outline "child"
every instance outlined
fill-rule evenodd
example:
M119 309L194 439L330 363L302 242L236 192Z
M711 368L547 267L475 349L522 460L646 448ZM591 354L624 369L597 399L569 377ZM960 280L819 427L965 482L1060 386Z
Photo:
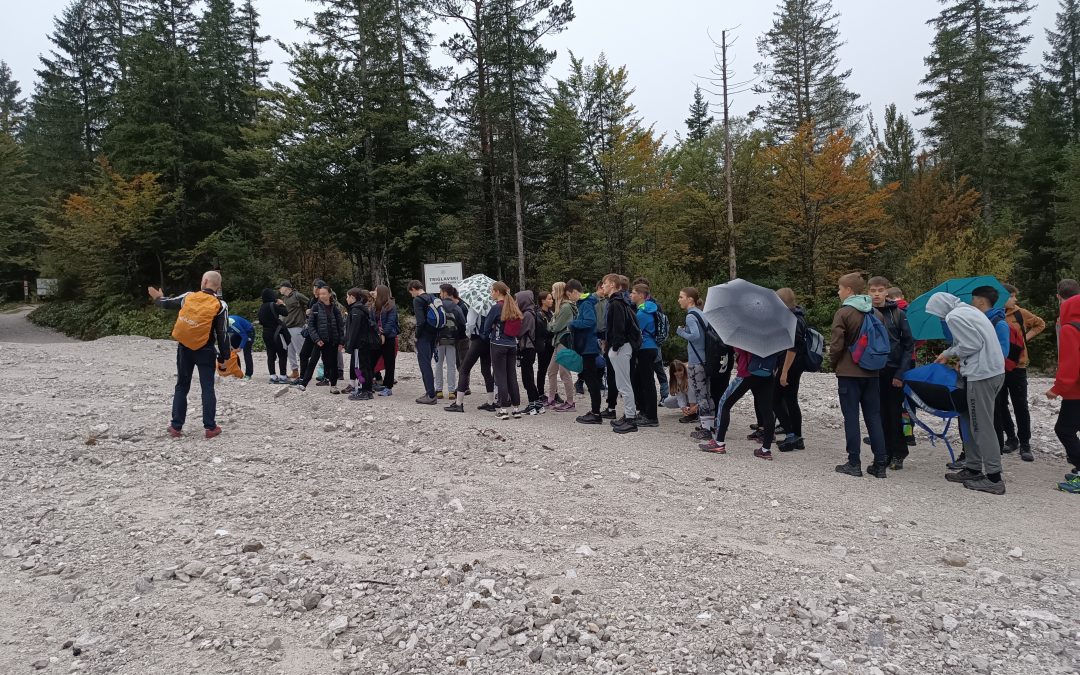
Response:
M637 352L631 371L631 376L634 396L639 412L637 427L659 427L657 408L657 396L654 375L658 351L656 313L658 308L655 302L650 299L650 287L645 284L636 284L630 295L631 302L636 308L636 321L641 337L641 345Z
M868 289L874 308L882 315L884 324L888 332L891 348L886 366L879 373L879 390L881 405L881 413L887 460L893 470L901 470L909 453L903 426L903 377L912 367L914 340L906 315L897 302L888 300L887 296L890 283L885 277L875 276L868 281Z
M627 292L629 281L624 275L610 274L604 277L603 293L608 299L607 309L606 340L609 369L609 407L612 401L610 390L614 387L623 398L624 416L613 424L613 432L621 434L636 432L638 411L632 376L632 363L642 343L642 334L637 322L635 305Z
M799 403L799 391L802 375L806 367L805 358L807 326L803 308L797 305L794 291L789 288L782 288L777 291L778 296L796 317L796 327L793 347L785 353L774 392L774 407L780 424L787 435L777 446L782 453L806 448L801 434L802 428L802 415Z
M698 290L692 286L681 290L678 299L679 305L687 312L686 325L677 329L676 334L688 342L688 360L687 367L691 388L698 405L698 419L700 426L690 435L695 439L705 441L711 439L714 423L714 411L705 364L705 348L706 332L708 324L700 309L701 302Z
M345 348L351 355L350 371L354 382L350 399L357 401L373 399L373 386L374 380L372 355L379 343L379 336L377 324L369 305L371 299L368 291L357 288L348 290L346 298L348 306L348 327Z
M909 447L913 447L917 444L914 434L914 425L908 412L905 408L902 413L902 424L906 442ZM898 307L902 310L906 312L909 305L904 296L903 290L895 286L889 288L886 294L886 299L892 302L896 302ZM915 355L920 347L924 345L926 341L915 341L912 356L912 368L916 365Z
M521 333L523 315L508 287L504 282L499 281L492 284L491 297L495 302L485 319L483 331L489 340L492 366L497 395L497 417L502 420L508 420L512 416L516 419L521 419L520 402L520 393L516 368L518 345L518 339ZM508 409L513 407L513 413Z
M601 373L598 361L599 351L599 342L597 338L597 307L599 299L597 294L583 294L583 287L580 281L572 279L567 282L567 291L569 300L577 304L577 312L575 318L569 324L572 334L573 349L582 356L583 365L582 376L590 398L590 412L576 418L576 422L583 424L602 424L601 409Z
M858 340L866 314L874 312L880 321L882 315L873 308L871 298L865 294L866 282L858 272L843 275L838 281L838 295L842 303L832 321L829 351L830 364L838 379L838 395L843 416L848 460L835 468L836 472L858 477L863 475L860 462L861 442L861 421L865 421L875 462L866 471L878 479L886 479L887 460L881 416L881 405L878 372L865 370L855 363L850 348Z
M564 349L571 348L573 343L570 326L577 314L577 303L570 299L567 282L556 282L552 287L551 296L553 300L553 318L549 325L555 354ZM547 386L551 394L545 404L557 412L576 412L574 378L570 371L558 364L557 359L552 358L547 371ZM562 380L565 399L560 400L557 391L558 379Z
M537 355L536 334L536 315L533 291L519 291L514 297L523 316L521 328L521 332L518 338L518 347L517 358L519 365L522 385L526 392L528 404L518 412L522 414L531 415L540 414L544 407L539 400L539 394L536 382L535 364Z
M1011 328L1006 318L1004 309L995 307L1000 297L998 291L990 286L984 286L973 289L971 305L985 314L991 322L1000 347L1003 358L1008 361L1011 349ZM1008 393L1003 384L998 391L994 409L994 426L1000 453L1005 453L1006 426L1004 419L1008 414Z
M371 360L377 366L381 360L384 373L379 391L379 396L392 396L395 383L395 371L397 351L397 341L400 330L396 305L388 287L384 285L378 285L375 290L373 304L373 311L379 336L379 342L376 346Z
M317 290L316 303L309 312L307 327L308 339L313 342L315 349L307 364L307 369L297 388L303 392L309 384L321 359L332 394L341 394L337 387L338 379L337 358L344 349L344 321L337 304L333 299L329 287L323 286Z
M756 418L761 435L761 445L754 453L755 457L771 461L773 457L771 450L775 425L775 418L773 406L774 388L776 384L776 370L779 359L779 354L763 357L735 348L736 362L745 363L745 375L738 373L740 381L730 393L725 393L715 437L708 443L699 445L700 450L720 454L726 454L725 435L730 426L731 410L748 391L753 393Z
M1005 358L1000 345L1000 337L990 320L981 310L948 293L936 293L928 300L926 313L944 320L947 330L946 337L951 337L953 345L937 358L937 363L946 363L953 358L959 358L959 372L963 379L965 404L960 411L961 419L970 431L966 446L965 467L956 473L946 475L947 480L964 484L965 488L996 495L1005 495L1005 484L1002 478L1000 447L993 424L995 402L1004 380Z
M1047 324L1041 318L1019 306L1017 301L1018 289L1010 284L1003 284L1009 295L1005 308L1006 321L1012 326L1018 328L1024 339L1023 347L1017 366L1006 374L1001 397L1002 402L998 410L1000 414L1000 427L1006 437L1003 442L1003 452L1010 453L1019 449L1021 460L1030 462L1034 460L1030 447L1031 433L1031 426L1027 395L1027 367L1030 361L1027 345L1029 341L1044 331ZM1016 419L1015 426L1008 408L1010 398Z
M696 402L692 397L690 390L686 362L676 359L670 363L667 380L669 384L669 395L664 398L662 405L666 408L680 409L684 416L688 416L696 412Z
M1058 287L1058 298L1061 303L1060 310L1058 345L1058 367L1053 387L1045 394L1050 401L1061 397L1062 402L1055 428L1056 434L1066 450L1067 459L1072 466L1072 472L1066 475L1066 481L1058 486L1060 490L1080 495L1080 284L1073 280L1063 280Z
M283 301L277 295L273 289L266 288L261 291L262 304L258 313L258 321L262 328L263 338L266 349L269 375L271 384L286 384L290 382L286 366L291 338L291 334L282 317L288 317L288 309ZM279 376L276 371L281 371Z
M889 301L895 302L901 310L906 311L909 305L905 298L902 289L893 285L887 289L885 298Z
M435 367L435 387L437 400L444 398L444 371L445 377L446 397L450 400L456 400L457 368L457 346L459 337L463 337L466 323L466 319L461 309L454 300L456 290L451 284L441 284L440 289L440 297L446 318L446 324L439 334Z

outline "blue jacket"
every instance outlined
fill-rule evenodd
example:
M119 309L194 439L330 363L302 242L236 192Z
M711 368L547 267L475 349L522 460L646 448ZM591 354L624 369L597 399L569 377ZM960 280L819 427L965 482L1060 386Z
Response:
M677 330L677 335L688 341L688 365L702 365L702 359L706 357L705 334L703 327L708 325L700 309L693 307L687 313L685 326Z
M391 341L399 335L400 331L397 307L392 301L380 314L376 316L377 323L381 328L382 334L387 341Z
M235 315L229 315L228 320L228 329L230 337L234 335L239 337L239 344L234 345L234 347L241 350L254 341L254 328L252 323L242 317Z
M658 349L655 335L656 329L655 315L658 309L657 305L653 300L649 299L637 307L637 320L642 336L642 340L641 349Z
M1010 349L1010 330L1009 325L1006 319L1005 310L1001 308L995 308L986 313L986 315L993 325L997 337L1002 349L1003 356L1008 357Z
M574 350L583 356L596 355L600 353L597 335L597 323L596 306L599 298L593 294L582 297L578 302L578 313L576 318L570 322L570 327L573 334Z
M518 347L518 338L513 336L507 336L504 331L504 325L501 318L504 303L498 302L492 306L484 320L483 326L481 332L492 345L507 347Z

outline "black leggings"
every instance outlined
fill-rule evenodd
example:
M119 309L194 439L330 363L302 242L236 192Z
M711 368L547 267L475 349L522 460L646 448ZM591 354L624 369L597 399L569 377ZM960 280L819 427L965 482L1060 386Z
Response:
M288 372L287 367L288 345L280 345L275 338L276 331L271 331L264 328L263 335L266 351L269 375L277 375L275 367L276 365L281 375L285 376ZM281 331L287 333L287 329L282 328Z
M631 379L634 396L639 416L643 417L648 420L657 420L657 395L654 377L654 370L657 353L657 349L640 349L637 353L631 367Z
M613 364L609 355L605 354L606 365L607 389L607 408L612 411L618 407L618 401L619 393Z
M597 354L591 355L583 355L583 369L581 376L585 383L590 397L591 409L592 413L599 415L601 411L601 370L597 363ZM614 385L614 379L611 384Z
M307 372L309 362L318 349L316 343L309 338L304 338L304 342L299 354L299 362L301 378L305 376Z
M471 370L479 359L481 365L481 371L485 384L487 393L492 393L494 389L494 380L491 367L491 353L488 341L475 337L470 340L468 352L459 369L459 376L456 391L461 392L469 391Z
M521 404L516 365L517 346L504 346L491 344L490 348L493 373L497 389L497 405L501 408L506 408L512 406L517 407Z
M380 356L383 359L384 373L382 380L382 386L386 388L392 388L395 383L396 351L396 337L388 339L381 345L373 350L371 356L371 366L373 369Z
M361 391L372 391L374 376L372 367L374 362L372 359L374 352L368 348L360 348L353 351L350 360L350 377L347 379L356 379L358 370L362 377L363 381L360 385Z
M793 434L798 437L802 437L802 415L798 400L802 371L791 369L788 374L788 385L784 387L780 385L778 374L775 388L774 403L775 411L780 424L786 433Z
M1058 438L1065 448L1067 460L1073 467L1075 471L1080 471L1080 400L1073 399L1069 400L1062 400L1061 406L1055 427L1055 432Z
M331 386L336 386L338 381L338 370L337 366L338 350L338 344L326 342L321 348L313 343L315 351L312 355L308 362L307 370L301 382L306 387L310 382L313 377L320 359L322 360L324 369L324 377L329 379Z
M748 376L743 380L725 402L721 410L720 419L715 438L722 443L730 426L731 410L738 401L748 392L753 393L755 411L759 428L763 432L762 447L768 450L772 446L775 423L775 417L773 409L773 392L776 381L772 374L766 376Z
M537 359L538 363L537 372L537 400L542 400L546 399L545 390L547 379L547 372L554 353L553 347L549 346L546 348L541 348L537 353Z
M539 398L536 380L535 362L536 358L536 351L532 348L527 348L519 351L519 359L521 375L521 381L529 400L530 404Z

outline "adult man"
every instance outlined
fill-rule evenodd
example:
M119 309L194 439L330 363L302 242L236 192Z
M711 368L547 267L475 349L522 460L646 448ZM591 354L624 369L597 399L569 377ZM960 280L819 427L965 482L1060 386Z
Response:
M995 495L1005 495L1005 484L1002 478L1001 452L994 424L995 403L1005 377L1005 361L995 327L983 312L948 293L936 293L928 300L926 313L943 319L952 338L952 346L938 357L937 363L945 363L954 357L959 359L959 372L963 379L965 404L960 412L962 420L969 428L971 437L966 446L965 467L956 473L946 475L947 481L963 483L966 488Z
M1055 428L1055 433L1065 448L1067 459L1072 468L1064 483L1057 484L1060 490L1080 495L1080 284L1070 278L1059 283L1057 296L1060 304L1058 347L1058 366L1053 387L1045 393L1049 400L1061 398L1062 402Z
M284 323L291 336L291 341L288 347L288 356L291 373L290 377L295 380L301 377L300 371L299 356L305 341L302 337L301 333L306 323L306 313L310 303L309 299L302 294L296 291L289 280L283 280L278 288L282 297L282 301L287 311Z
M166 433L175 438L180 438L186 418L188 396L194 369L198 368L201 391L203 424L207 440L219 436L222 430L216 423L215 370L215 358L220 369L230 352L227 322L228 312L227 306L217 298L221 290L221 274L215 271L207 271L201 279L201 291L165 298L161 290L151 286L147 291L157 307L180 310L172 335L178 341L177 356L177 379L172 407L172 419Z

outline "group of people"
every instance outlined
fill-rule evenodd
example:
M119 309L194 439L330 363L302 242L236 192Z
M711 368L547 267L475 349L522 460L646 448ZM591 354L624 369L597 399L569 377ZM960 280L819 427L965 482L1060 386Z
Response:
M697 424L690 434L703 452L726 454L733 407L749 392L754 399L756 457L772 461L774 443L782 453L805 448L799 395L800 379L827 358L838 380L838 397L844 419L847 459L836 472L862 477L861 447L868 444L874 457L865 472L883 480L888 469L902 470L913 435L905 426L904 377L915 365L915 345L902 291L883 277L841 276L837 287L841 303L825 340L809 326L791 288L775 292L795 317L794 342L785 352L761 355L723 345L702 311L702 297L695 287L682 288L677 299L687 321L673 332L687 344L687 361L673 360L665 373L661 351L670 331L667 317L647 281L609 273L589 293L578 279L554 283L550 291L513 293L503 281L493 283L485 307L470 308L453 285L443 283L438 294L428 293L421 281L409 281L415 327L415 350L424 390L415 403L432 406L444 399L447 412L464 413L473 369L479 361L486 396L477 408L507 420L552 412L577 413L577 398L587 393L587 409L575 421L588 425L610 424L613 433L624 434L659 426L659 407L680 409L679 423ZM947 293L934 294L925 311L941 319L950 345L937 362L956 362L964 388L965 450L945 478L981 492L1004 495L1000 454L1018 451L1023 460L1032 461L1027 393L1027 341L1046 328L1043 320L1017 306L1014 287L1003 310L995 287L975 288L970 305ZM398 312L388 287L348 290L343 307L331 287L316 279L310 300L286 282L263 292L258 318L266 348L271 383L306 389L314 379L334 394L347 393L356 401L392 395L399 334ZM178 374L170 435L181 435L193 369L199 368L207 438L221 432L213 419L213 360L228 355L230 335L244 330L220 300L220 274L206 273L201 293L166 299L154 288L150 294L161 306L180 308ZM1074 468L1060 488L1080 492L1080 284L1067 279L1060 284L1059 367L1054 387L1045 395L1064 398L1056 429ZM181 338L181 326L207 331L196 348ZM344 370L344 354L350 355L350 369Z

